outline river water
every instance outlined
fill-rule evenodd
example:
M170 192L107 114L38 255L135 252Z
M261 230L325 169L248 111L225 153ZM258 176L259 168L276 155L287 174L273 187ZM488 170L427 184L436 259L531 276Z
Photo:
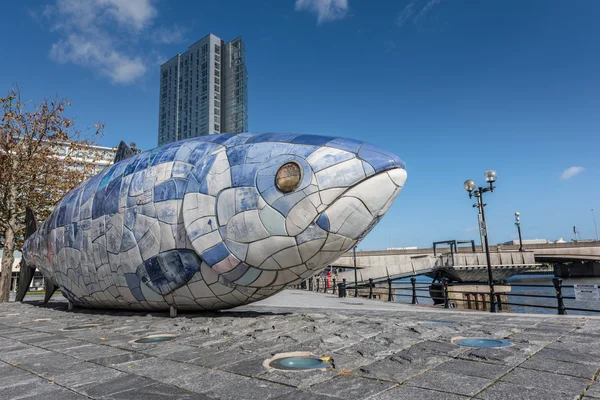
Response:
M553 298L545 298L525 297L508 295L508 302L512 303L541 305L555 307L551 309L518 305L503 305L503 311L519 313L557 314L557 303L555 291L552 282L553 275L525 275L515 275L506 281L510 284L520 284L543 285L548 287L530 287L512 286L511 293L518 294L523 294L544 295L553 296ZM411 301L411 291L409 278L394 281L393 287L395 287L397 296L395 301L406 303ZM579 301L568 299L564 300L565 307L579 308L600 310L600 301ZM562 285L585 284L593 284L600 285L600 278L564 278ZM589 312L568 310L567 315L577 315L600 316L600 312ZM421 286L424 287L432 282L431 278L424 276L417 276L417 287ZM574 289L563 287L562 292L563 296L574 296ZM430 297L418 299L420 304L434 304ZM418 291L417 294L423 296L429 296L428 291Z

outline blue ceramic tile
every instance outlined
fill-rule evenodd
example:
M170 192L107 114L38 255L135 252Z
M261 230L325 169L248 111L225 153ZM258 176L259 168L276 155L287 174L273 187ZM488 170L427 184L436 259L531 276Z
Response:
M195 253L191 250L180 250L182 249L164 252L146 261L137 268L136 275L147 285L154 291L160 294L168 294L185 284L200 269L200 261Z
M222 134L218 135L214 135L215 137L213 141L213 143L223 144L224 143L229 139L236 135L233 134Z
M185 193L199 193L200 191L200 184L197 180L193 174L191 174L188 178L188 182L186 188Z
M133 232L127 229L124 229L121 242L120 251L123 252L127 251L131 249L137 245L137 242L134 236Z
M227 150L227 155L229 162L231 166L235 165L244 164L247 152L251 145L241 145L239 146L232 147Z
M140 280L137 275L130 273L126 273L125 276L126 281L129 288L132 293L136 299L136 300L141 301L145 301L145 298L142 293L140 287Z
M398 163L387 155L377 152L365 149L361 149L359 153L359 157L365 161L372 165L376 172L379 172L396 167L401 167Z
M321 146L334 139L335 138L325 136L315 135L300 135L292 140L291 143L298 144Z
M223 242L222 242L217 245L209 249L202 253L201 257L203 261L211 267L215 264L221 261L225 258L230 254Z
M278 133L273 136L268 140L271 142L278 142L289 143L297 137L299 136L299 134L285 133Z
M183 198L183 194L181 197L178 197L178 188L174 178L168 180L157 185L154 189L154 202L158 202L168 200Z
M131 174L135 172L136 166L140 159L139 155L137 155L132 157L130 162L129 163L126 167L123 175L126 176Z
M240 187L236 189L235 194L236 208L236 212L240 212L250 210L257 209L258 193L255 187Z
M136 166L135 171L136 172L144 170L149 166L150 157L150 153L146 152L139 155L141 156Z
M231 137L224 143L223 144L228 148L229 148L243 144L250 138L253 137L253 134L247 133L241 133Z
M328 218L326 214L324 213L322 213L319 217L317 221L317 225L323 229L323 230L328 231L330 226Z
M350 159L355 158L355 154L347 151L341 152L335 152L327 153L320 157L316 160L311 163L312 168L314 172L317 172L328 167Z
M333 140L328 142L327 142L326 146L340 149L352 152L357 153L364 142L352 139L342 138L337 138Z
M259 164L242 164L242 165L231 166L231 178L233 187L244 186L254 186L256 174Z
M265 142L275 135L274 133L260 133L262 134L258 134L251 138L246 141L247 144L254 143L258 143Z

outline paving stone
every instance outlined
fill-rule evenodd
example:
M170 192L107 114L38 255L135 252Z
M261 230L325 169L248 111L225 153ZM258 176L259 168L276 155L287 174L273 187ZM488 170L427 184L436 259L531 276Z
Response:
M472 361L470 360L454 359L439 365L434 368L436 370L454 373L464 375L484 378L494 380L508 372L512 367L506 365Z
M597 366L593 365L570 362L555 360L537 354L532 357L520 365L520 367L530 369L578 377L592 379L598 370Z
M121 372L111 378L104 380L99 379L93 382L81 385L73 384L73 389L80 393L84 394L90 397L97 398L117 393L128 390L134 387L139 388L157 383L150 379L135 375Z
M587 390L585 393L585 396L596 398L600 398L600 383L599 381L595 381Z
M361 378L357 377L345 376L340 375L330 380L310 387L309 390L314 393L338 397L351 400L354 399L363 399L382 392L395 386L393 383Z
M445 356L444 358L434 357L422 363L418 363L410 364L404 359L393 356L382 360L376 361L367 365L358 368L352 371L353 375L361 376L367 378L387 381L401 383L423 372L448 359Z
M546 390L531 386L525 386L503 382L497 382L492 386L476 396L476 398L484 400L566 400L573 400L579 397L577 395L565 393Z
M407 381L404 385L413 386L441 391L450 392L457 394L472 396L493 383L493 381L489 379L463 375L439 371L429 371Z
M586 364L595 366L600 364L596 357L583 353L562 349L555 349L547 347L539 351L536 355L550 359L555 360L566 362Z
M128 362L149 358L150 357L142 353L130 352L125 352L124 354L105 356L93 359L89 359L88 361L105 366L114 366L118 364Z
M429 400L433 399L440 400L464 400L469 399L469 397L455 394L414 387L403 385L404 386L397 387L379 394L369 399L372 400L396 400L400 399L421 400Z
M192 400L210 400L210 398L202 394L193 393L175 386L156 383L148 386L138 387L129 390L111 394L102 397L102 399L113 400L167 400L171 399Z
M331 395L327 396L318 394L304 390L296 389L281 396L275 397L274 396L273 400L287 400L291 399L296 400L325 400L340 399L344 397L331 396Z
M531 370L522 368L516 368L502 378L502 382L510 382L525 386L531 386L550 391L561 392L573 394L578 394L582 393L590 382L590 380L586 379L540 371Z

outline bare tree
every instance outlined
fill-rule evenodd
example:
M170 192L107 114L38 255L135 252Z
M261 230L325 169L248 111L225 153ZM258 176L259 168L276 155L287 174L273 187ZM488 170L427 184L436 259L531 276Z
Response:
M22 247L25 224L25 206L31 207L38 221L43 221L50 213L57 202L70 190L95 173L95 164L100 154L94 150L92 139L102 134L103 124L96 124L89 135L84 137L81 131L75 129L74 122L63 115L66 107L71 104L65 99L43 99L38 105L31 102L24 104L21 99L20 88L10 89L6 97L0 97L0 235L4 240L0 274L0 302L8 301L9 297L14 251Z

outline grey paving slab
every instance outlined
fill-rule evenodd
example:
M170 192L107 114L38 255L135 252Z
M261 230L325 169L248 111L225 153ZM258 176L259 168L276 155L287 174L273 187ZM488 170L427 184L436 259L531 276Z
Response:
M501 381L515 383L524 386L532 386L541 389L550 391L574 394L582 394L592 380L540 371L531 370L523 368L516 368L508 374L503 377Z
M503 382L498 382L475 397L478 399L487 400L571 400L578 399L579 395L565 393L541 389L533 386L525 386Z
M596 398L600 398L600 383L599 381L595 381L587 390L585 393L585 396L590 397Z
M129 390L132 388L141 388L157 383L150 379L136 375L124 373L121 372L107 379L98 379L92 382L88 382L84 384L77 384L73 386L73 390L90 397L94 398L98 398Z
M582 364L578 363L561 361L548 358L543 355L536 354L520 365L520 367L530 369L549 372L553 373L578 377L583 378L592 379L596 373L598 369L597 365Z
M165 313L129 312L79 309L67 313L65 303L58 301L46 305L21 303L0 304L0 315L19 314L0 318L0 398L9 387L15 397L61 398L148 399L158 398L209 399L289 399L419 398L460 399L463 395L479 398L536 398L541 393L549 399L580 396L595 369L600 367L599 355L594 349L600 330L600 319L573 317L538 316L479 313L395 305L362 299L346 306L337 298L320 294L290 294L285 290L277 300L279 306L260 304L214 313L182 314L173 320ZM267 370L261 363L276 353L301 350L334 357L335 367L324 371L291 372ZM453 345L451 339L456 336L508 337L516 345L503 349L480 350ZM150 344L132 344L132 340L151 333L165 333L177 336L174 341ZM89 322L103 323L100 328L77 331L61 331L65 327ZM556 391L547 382L565 381L562 391ZM26 381L36 389L29 393L17 387ZM425 324L424 321L451 321L453 326ZM595 383L585 393L590 399L597 395ZM511 368L518 368L512 376Z
M469 397L455 394L414 387L404 385L399 387L398 387L379 394L371 398L373 400L429 400L433 399L440 400L464 400L469 399Z
M489 379L439 371L428 371L407 381L405 385L441 391L470 396L474 395L493 383L493 381Z
M437 366L433 369L440 371L455 373L462 375L471 376L495 380L508 372L512 367L506 365L472 361L472 360L453 359Z
M180 400L210 400L211 398L202 394L195 393L170 385L156 383L148 386L138 387L128 390L103 396L102 399L111 400Z
M382 392L395 386L393 383L374 380L344 375L340 375L328 381L314 385L309 388L310 391L319 394L339 397L345 399L364 399Z

